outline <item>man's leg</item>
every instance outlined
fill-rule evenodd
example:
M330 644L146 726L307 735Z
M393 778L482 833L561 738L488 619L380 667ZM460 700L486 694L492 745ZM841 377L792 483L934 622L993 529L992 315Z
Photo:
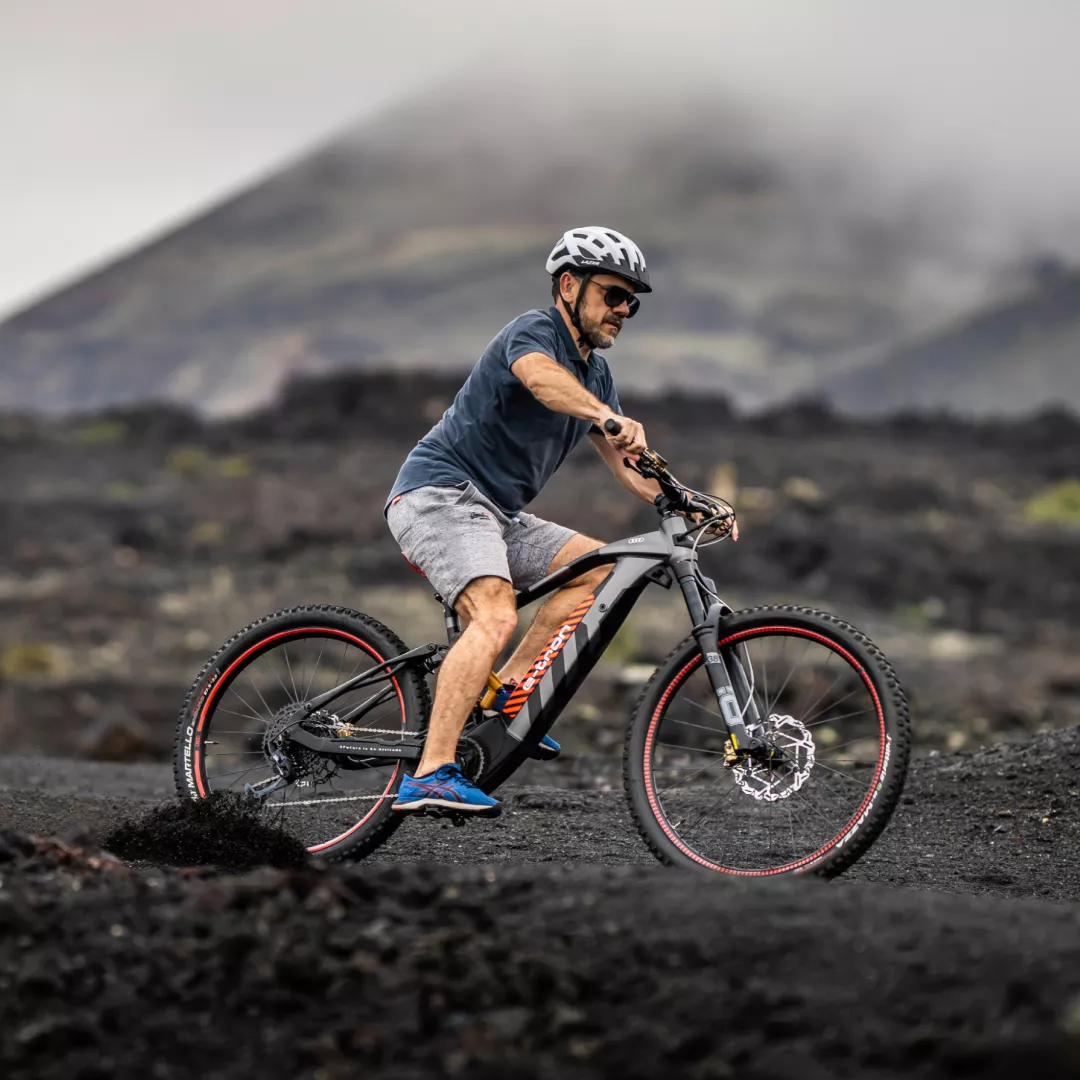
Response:
M474 580L463 590L455 606L468 625L448 653L439 669L434 703L421 761L413 776L427 776L441 766L455 762L458 739L470 712L483 690L488 674L517 627L517 614L513 588L509 582L497 577L483 577Z
M498 674L503 681L521 681L538 655L570 613L591 593L596 589L609 572L611 563L581 575L550 595L541 607L521 642ZM602 543L580 534L574 534L555 555L548 568L548 573L552 573L579 557L602 546Z

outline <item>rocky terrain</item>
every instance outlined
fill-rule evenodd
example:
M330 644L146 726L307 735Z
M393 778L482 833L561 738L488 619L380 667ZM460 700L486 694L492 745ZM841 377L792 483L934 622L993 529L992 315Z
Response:
M917 750L903 800L883 837L839 883L714 881L661 870L633 829L620 786L622 732L640 681L685 630L685 614L661 589L642 603L555 731L566 749L557 764L530 763L503 792L506 814L461 829L411 822L363 865L310 865L269 818L175 801L168 755L176 713L189 681L217 642L265 611L300 602L342 602L375 614L413 641L441 635L440 608L399 557L380 512L400 459L452 397L457 380L401 373L296 381L279 401L252 415L214 424L177 408L141 407L49 419L10 412L0 417L0 967L0 1072L11 1077L277 1076L332 1080L357 1074L400 1080L437 1076L564 1078L668 1076L1011 1077L1023 1069L1079 1077L1080 847L1080 545L1080 420L1060 409L1013 421L963 422L944 414L907 414L855 423L810 400L750 415L706 395L625 398L679 476L735 499L743 539L705 552L705 564L734 606L790 600L830 608L867 630L890 656L911 698ZM652 510L627 499L586 446L535 504L536 511L609 539L650 528Z
M136 760L166 757L176 714L190 680L216 645L260 614L297 603L335 602L370 612L413 642L441 638L441 609L399 556L380 512L400 460L457 389L453 379L398 374L296 382L280 402L248 417L212 424L181 411L147 407L47 421L9 412L0 427L0 751ZM793 601L832 610L868 631L890 657L911 696L918 748L956 749L1080 722L1080 677L1076 664L1080 603L1077 475L1080 423L1065 411L1049 411L1022 421L963 423L944 415L852 422L810 402L752 416L733 410L723 398L626 398L625 406L684 480L735 498L744 539L706 551L704 563L734 607ZM572 753L615 752L637 685L687 629L677 598L657 589L636 611L558 729ZM533 507L537 512L609 540L650 528L652 510L625 497L587 445L571 460Z
M713 880L658 868L634 832L607 759L548 766L541 786L507 789L504 817L462 828L412 821L366 864L305 867L268 826L199 805L154 807L172 786L169 767L17 759L0 765L0 1068L11 1078L237 1076L411 1078L464 1075L487 1078L694 1077L1010 1077L1033 1070L1055 1077L1080 1077L1080 921L1076 902L1080 888L1080 736L1074 730L1035 736L1028 744L917 760L892 825L856 867L838 882ZM277 862L278 867L231 874L195 862L243 863ZM100 849L105 844L139 859L133 866ZM55 830L68 831L67 841L30 839Z

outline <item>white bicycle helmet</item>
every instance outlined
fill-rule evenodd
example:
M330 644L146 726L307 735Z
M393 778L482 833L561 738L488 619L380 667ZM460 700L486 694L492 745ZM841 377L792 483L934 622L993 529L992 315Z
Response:
M603 227L591 226L568 230L556 244L546 262L547 272L552 275L567 269L583 271L587 274L612 273L624 278L635 286L639 293L652 292L645 260L639 247L625 235Z

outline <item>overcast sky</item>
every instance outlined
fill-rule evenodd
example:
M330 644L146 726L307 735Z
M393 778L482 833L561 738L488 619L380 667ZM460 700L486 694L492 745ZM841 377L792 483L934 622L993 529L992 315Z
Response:
M651 92L706 84L750 98L784 117L793 138L846 140L871 156L882 179L899 187L946 175L1011 236L1064 237L1075 222L1080 161L1075 104L1080 96L1080 0L588 0L567 5L555 0L168 0L0 0L0 315L170 225L355 121L370 117L399 98L464 74L490 74L491 94L507 79L524 79L538 94L546 82L579 79L592 95L618 95L641 105Z

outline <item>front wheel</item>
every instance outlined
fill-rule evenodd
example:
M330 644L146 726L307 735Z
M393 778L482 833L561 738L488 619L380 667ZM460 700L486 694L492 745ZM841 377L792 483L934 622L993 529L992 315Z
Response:
M755 708L743 708L750 732L767 746L769 761L728 761L728 737L696 640L689 637L666 659L643 690L626 740L625 779L632 813L647 844L663 863L748 877L807 872L827 877L841 873L865 852L884 828L900 796L909 757L911 736L906 700L886 659L864 634L833 616L797 607L765 607L732 614L721 623L719 646L729 670L741 666Z
M174 752L175 775L179 796L200 799L221 791L240 793L273 784L276 773L270 755L298 706L358 675L376 671L383 662L406 650L398 636L373 618L342 607L319 605L283 610L251 624L222 646L195 680L179 717ZM391 759L328 758L311 751L290 749L294 774L290 783L267 794L263 806L313 854L323 858L362 857L385 841L401 821L389 808L402 778L403 762ZM346 693L310 716L303 726L316 735L355 734L387 742L425 732L431 704L424 676L413 667L402 667L398 672ZM357 718L344 727L349 710L357 711Z

